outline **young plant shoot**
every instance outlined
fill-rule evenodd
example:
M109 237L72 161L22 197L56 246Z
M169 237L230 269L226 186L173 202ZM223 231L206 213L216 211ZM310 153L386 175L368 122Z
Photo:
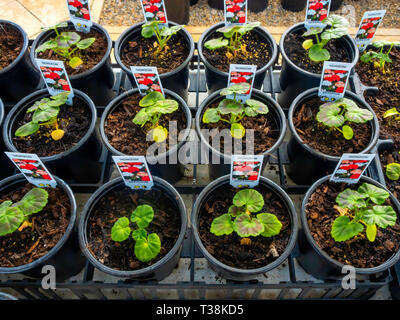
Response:
M379 49L378 52L371 50L368 51L363 54L360 58L361 61L365 63L372 63L375 68L381 70L382 74L386 74L386 70L385 67L386 63L391 63L392 61L389 55L391 51L395 45L400 45L400 42L391 42L383 40L379 41L373 42L373 46L378 49ZM390 48L385 52L384 53L386 47Z
M397 110L397 108L393 108L388 110L383 114L384 118L390 118L396 120L400 120L400 114Z
M59 122L58 115L60 111L60 106L64 105L66 102L70 93L71 92L62 92L58 94L53 96L47 97L35 102L31 107L27 109L27 113L33 113L32 120L18 128L15 133L15 136L20 137L25 137L33 134L39 131L41 126L52 128L55 128L51 132L51 138L56 141L61 140L65 132L61 129L59 129Z
M312 36L314 35L316 39L308 39L303 42L303 48L308 51L308 55L311 60L315 62L320 62L330 60L331 56L329 52L325 47L331 40L340 38L348 34L348 30L349 22L344 18L340 16L336 15L331 15L322 21L323 23L327 24L327 28L315 27L317 28L312 28L303 34L304 37Z
M209 40L204 43L205 48L212 50L216 50L222 48L227 48L226 57L227 55L228 60L232 60L236 58L240 54L244 56L248 56L248 52L246 46L242 41L244 35L260 25L260 22L251 23L242 25L235 25L225 26L216 30L218 32L222 33L224 37L217 38Z
M367 239L371 242L375 241L377 233L377 228L386 228L395 225L397 217L396 213L392 207L384 204L389 195L387 191L383 189L367 183L363 183L357 190L346 189L337 196L335 209L339 212L339 216L334 221L331 231L331 235L336 242L346 241L356 237L364 238L363 232L365 231Z
M134 124L141 125L150 136L153 141L160 143L166 140L168 136L168 130L164 127L159 124L160 119L163 114L169 114L174 112L179 109L179 105L177 101L170 99L166 99L160 92L156 91L152 91L140 100L139 105L142 109L138 112L132 121Z
M393 163L388 164L386 168L386 175L389 180L395 181L399 180L400 176L400 164L398 163L393 162Z
M230 130L232 137L239 139L243 138L245 135L245 129L240 122L245 116L254 117L260 114L267 114L269 111L268 107L263 103L253 99L249 99L244 103L238 100L236 95L245 94L250 90L250 85L244 82L243 83L235 84L220 91L221 96L233 96L233 99L227 98L223 99L219 104L217 108L208 108L203 115L203 123L214 123L221 121L229 123L231 127Z
M335 130L341 132L346 140L351 140L354 135L353 129L347 124L354 123L365 123L373 119L373 114L367 109L363 109L359 107L353 100L346 98L342 98L333 102L329 102L321 105L316 117L317 121L329 128L329 133Z
M132 213L129 220L127 217L119 218L112 227L111 236L113 241L120 242L127 240L131 235L135 242L134 253L137 259L142 262L148 262L156 257L159 253L161 249L161 242L159 236L155 233L148 234L146 229L154 218L154 212L152 207L148 205L139 205ZM131 228L131 222L135 226Z
M18 230L21 231L28 226L33 227L33 223L29 222L29 217L33 214L38 213L43 210L47 203L48 199L48 194L46 190L39 188L34 188L27 192L21 200L15 203L10 200L3 201L0 205L0 236L10 234Z
M68 60L68 64L70 67L75 69L84 63L80 51L88 48L95 42L96 38L93 37L84 39L81 40L81 36L75 32L61 32L60 34L57 28L63 28L68 27L68 22L64 22L51 27L43 28L43 30L52 30L56 33L56 37L49 40L40 45L35 51L36 53L40 52L44 52L47 50L51 50L59 56L64 58Z
M251 243L251 240L247 237L255 237L260 235L266 237L272 237L279 234L283 225L274 214L268 213L256 213L261 211L264 206L264 200L262 195L258 191L251 189L243 189L236 193L233 199L233 205L230 206L227 213L216 218L212 221L210 232L217 236L228 235L235 231L242 239L240 244L247 245Z

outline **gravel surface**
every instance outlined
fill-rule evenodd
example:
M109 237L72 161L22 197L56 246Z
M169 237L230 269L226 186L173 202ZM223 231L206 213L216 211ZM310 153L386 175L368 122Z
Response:
M344 0L344 5L334 13L347 16L352 26L358 26L359 22L364 11L373 10L386 9L387 12L381 27L392 28L400 28L400 0ZM103 9L100 20L101 25L128 26L143 21L143 16L139 0L105 0ZM305 9L301 12L290 12L282 9L280 0L269 0L267 9L257 14L249 12L248 21L261 21L264 25L277 26L289 26L297 22L303 21L305 16ZM223 11L211 9L207 4L207 0L199 0L197 4L190 7L190 18L189 25L196 26L207 26L212 25L223 20Z

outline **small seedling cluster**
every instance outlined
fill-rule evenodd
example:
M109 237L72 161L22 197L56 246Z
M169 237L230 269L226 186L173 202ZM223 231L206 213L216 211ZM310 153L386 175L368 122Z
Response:
M386 72L385 65L392 62L392 59L388 56L395 45L400 45L400 42L392 42L384 40L380 40L373 43L373 46L380 50L377 52L373 50L370 50L364 53L360 58L361 61L365 63L373 63L374 67L381 70L381 71L384 75ZM389 47L387 48L390 48L385 52L384 53L385 48Z

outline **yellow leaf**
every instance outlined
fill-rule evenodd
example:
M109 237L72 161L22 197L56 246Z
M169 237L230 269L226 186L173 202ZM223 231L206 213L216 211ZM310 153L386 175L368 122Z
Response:
M155 142L160 143L166 140L166 139L168 135L168 130L165 128L161 126L157 126L156 128L152 129L152 133L153 139Z
M335 204L334 209L336 209L342 217L343 216L350 214L349 213L349 209L347 208L342 208L336 205Z
M51 136L53 140L57 141L63 138L65 132L64 131L60 129L57 129L51 132Z
M306 50L310 49L313 45L313 41L312 39L308 39L304 41L302 45L305 50Z
M76 57L72 58L69 62L69 66L70 64L71 68L75 68L74 69L81 65L82 63L83 65L83 61L78 57Z

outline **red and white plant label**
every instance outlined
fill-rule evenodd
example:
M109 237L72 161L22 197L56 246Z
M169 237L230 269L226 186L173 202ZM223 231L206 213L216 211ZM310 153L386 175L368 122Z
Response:
M361 52L365 50L367 46L371 43L375 35L378 28L384 17L386 10L378 10L374 11L369 11L365 12L361 20L360 25L355 37L355 40L358 48Z
M145 19L146 22L150 22L155 20L160 22L166 25L168 24L168 21L166 9L164 2L164 0L142 0L140 1L142 8L142 9Z
M231 162L230 184L236 188L248 187L252 188L258 185L261 173L263 159L263 155L232 155Z
M237 95L236 99L243 101L243 102L247 100L251 97L251 94L253 87L254 80L257 68L257 66L255 65L230 64L228 84L228 87L232 85L247 82L250 86L249 91L245 94L241 95ZM234 96L228 96L231 100Z
M89 4L89 0L67 0L67 3L71 22L74 24L76 30L80 32L85 32L85 33L89 32L91 27L93 23L91 19Z
M340 183L349 183L347 184L357 183L374 158L375 158L376 154L343 154L337 166L330 179L330 181Z
M247 0L224 0L224 13L225 25L235 25L246 24L247 22Z
M308 30L311 28L321 27L323 28L327 25L321 22L328 17L330 9L331 1L332 0L308 0L307 2L305 24L306 29Z
M323 101L333 101L344 97L351 69L351 63L334 62L326 61L324 63L319 90L319 95Z
M36 59L36 62L40 71L42 77L45 83L50 95L55 95L59 93L67 91L70 92L68 97L67 104L72 105L73 91L70 81L63 62L61 61L52 60Z
M5 153L26 178L29 183L33 184L38 187L56 187L57 183L53 176L50 173L36 154L5 152Z
M116 166L124 181L125 185L132 189L143 189L150 190L154 184L153 179L149 170L146 160L144 156L112 156L113 160Z
M164 91L162 86L158 72L156 67L143 67L131 66L130 68L132 72L137 86L139 90L140 94L145 95L152 91L158 91L164 95Z

